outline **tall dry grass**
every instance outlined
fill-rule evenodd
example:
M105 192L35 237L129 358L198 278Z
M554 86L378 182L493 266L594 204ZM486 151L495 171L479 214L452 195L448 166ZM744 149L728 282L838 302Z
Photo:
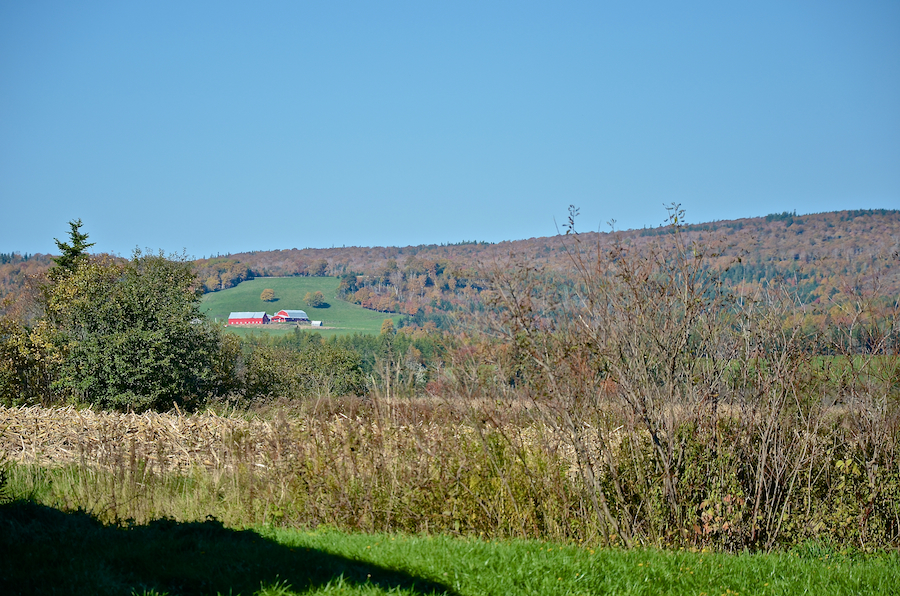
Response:
M345 399L323 400L304 411L257 418L211 414L130 414L38 408L0 409L1 447L15 463L7 472L12 492L62 509L83 509L111 523L144 522L163 517L186 521L214 516L232 528L264 524L298 527L332 527L348 530L543 538L594 543L627 544L681 545L732 550L794 544L813 538L836 539L865 550L898 545L900 480L896 460L897 420L872 415L869 431L859 425L858 410L843 406L798 417L798 410L751 409L723 398L714 426L688 408L670 410L674 435L661 437L674 450L670 475L678 509L673 510L652 436L612 390L591 411L568 414L581 428L575 435L557 411L516 394L512 401L495 392L492 399L475 400L459 395L453 399L375 400Z
M325 401L301 415L275 415L266 420L207 414L125 414L63 408L0 408L1 447L16 464L10 471L10 483L16 494L25 494L52 506L84 509L111 523L144 522L163 516L185 521L212 515L227 524L240 527L264 523L309 527L327 526L366 531L437 532L498 536L574 538L587 535L578 518L570 516L585 506L564 479L568 464L561 452L539 448L537 443L517 451L498 434L496 414L455 406L429 399L397 401L346 399Z

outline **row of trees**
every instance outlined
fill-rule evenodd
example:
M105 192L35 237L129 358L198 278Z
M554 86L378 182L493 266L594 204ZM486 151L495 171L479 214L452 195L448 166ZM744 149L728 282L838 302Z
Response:
M407 328L396 331L391 320L386 318L378 335L362 334L334 336L326 340L316 333L297 330L286 336L253 335L244 341L244 352L250 355L243 363L244 390L240 397L245 405L276 400L291 400L312 397L351 395L373 395L410 398L424 394L427 385L438 377L448 349L455 344L454 338L438 333L416 333Z
M307 292L304 297L304 301L306 305L312 308L328 308L324 295L321 291L316 291L314 292ZM270 288L265 288L260 295L260 300L267 302L272 302L277 300L274 290Z
M201 282L201 287L204 292L213 292L233 287L245 280L252 279L254 275L249 266L234 259L217 257L194 261L194 267L198 278Z

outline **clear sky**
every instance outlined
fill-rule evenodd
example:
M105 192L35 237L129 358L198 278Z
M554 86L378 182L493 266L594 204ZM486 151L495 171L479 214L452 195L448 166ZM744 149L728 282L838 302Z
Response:
M69 219L82 218L96 250L128 255L134 247L180 251L196 257L239 251L351 245L409 245L477 240L496 241L553 235L571 203L581 207L583 230L603 230L612 218L620 229L660 225L665 203L680 202L693 222L746 217L795 209L800 213L856 208L900 208L900 2L889 0L720 2L467 2L463 1L255 2L64 2L0 0L0 252L53 252L53 237L65 238Z

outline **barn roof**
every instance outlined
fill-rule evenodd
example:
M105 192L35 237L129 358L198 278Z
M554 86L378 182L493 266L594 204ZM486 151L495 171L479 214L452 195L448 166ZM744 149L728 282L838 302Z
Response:
M266 316L266 312L233 312L229 315L229 319L261 319Z
M275 314L277 315L281 315L287 318L298 319L305 319L309 317L306 312L302 310L282 310Z

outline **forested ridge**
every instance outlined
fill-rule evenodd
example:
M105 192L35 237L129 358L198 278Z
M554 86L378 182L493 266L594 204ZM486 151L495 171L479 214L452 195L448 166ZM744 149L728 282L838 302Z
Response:
M322 275L343 276L341 298L374 310L407 314L415 321L439 320L442 312L473 308L483 287L483 269L514 254L547 271L564 272L569 268L569 249L562 235L493 243L466 241L457 243L396 247L297 248L229 254L193 260L200 287L205 293L230 288L247 279L270 276ZM900 291L900 267L872 267L900 251L900 211L878 209L845 211L800 215L790 211L761 217L682 225L686 240L715 248L719 254L708 265L721 268L724 283L747 290L771 281L787 279L796 286L799 297L806 303L838 295L847 281L878 272L881 291L890 296ZM0 254L0 299L27 291L30 280L41 276L52 264L51 255ZM671 233L671 226L633 230L581 233L582 243L605 247L619 241L639 251L659 235Z
M562 235L496 243L468 241L447 244L398 247L348 247L324 249L294 249L233 254L195 262L206 292L229 287L253 276L330 275L343 277L338 297L377 311L406 314L402 326L416 328L446 328L449 313L478 311L485 307L482 291L487 287L485 277L492 268L511 258L522 260L564 283L570 274L572 244ZM885 297L900 294L900 210L848 210L804 215L785 212L754 218L692 224L679 222L685 241L705 248L705 262L726 286L738 293L750 293L776 282L792 288L798 300L806 304L838 304L849 299L861 282ZM673 225L663 225L652 229L579 233L581 249L603 250L620 243L637 253L648 250L659 236L673 233ZM810 316L810 324L822 324L821 316Z
M788 212L761 217L683 225L682 230L689 240L727 239L727 254L745 255L753 262L802 262L806 264L827 259L850 259L869 256L900 248L900 210L879 209L842 211L804 215ZM307 275L313 268L333 276L353 271L372 274L384 268L391 258L399 263L415 261L464 264L501 257L510 252L526 255L536 263L558 268L567 266L566 251L558 235L495 243L467 242L399 247L346 247L342 248L263 251L233 254L226 257L245 264L257 275ZM585 239L602 243L611 242L615 238L636 246L646 245L650 237L671 232L671 225L654 228L618 231L581 232ZM827 264L818 263L819 267L833 268Z

